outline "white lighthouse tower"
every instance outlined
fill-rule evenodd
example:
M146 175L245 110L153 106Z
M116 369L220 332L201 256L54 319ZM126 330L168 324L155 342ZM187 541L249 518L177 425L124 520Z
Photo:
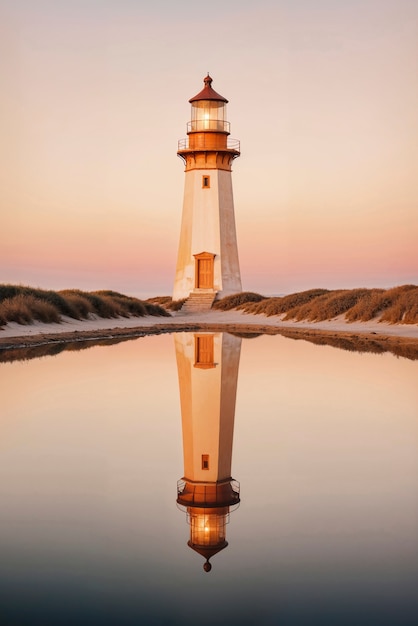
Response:
M184 476L178 483L177 502L180 508L186 511L190 529L189 547L205 558L204 568L207 573L212 568L209 559L227 546L226 529L230 513L240 502L240 485L231 475L235 406L241 343L241 338L227 333L176 333L175 341L181 403L184 465Z
M179 141L177 153L185 163L185 180L183 210L176 273L172 300L188 299L185 306L193 309L193 302L197 302L200 308L210 308L216 296L221 297L242 291L238 256L231 173L232 161L240 155L240 141L229 138L230 125L226 118L226 105L228 101L212 89L212 79L208 74L204 79L204 89L188 101L191 103L191 120L187 126L187 138Z

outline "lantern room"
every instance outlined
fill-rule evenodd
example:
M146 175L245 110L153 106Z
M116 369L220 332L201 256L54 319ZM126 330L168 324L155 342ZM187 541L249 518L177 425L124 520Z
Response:
M212 79L208 74L204 79L204 89L188 101L191 103L191 120L188 124L187 133L194 132L211 131L229 133L229 122L226 121L226 105L228 101L211 87Z
M220 509L202 509L191 507L188 510L188 520L190 524L190 540L189 544L191 547L206 548L211 548L217 551L227 546L226 537L226 525L229 521L229 507L223 507Z

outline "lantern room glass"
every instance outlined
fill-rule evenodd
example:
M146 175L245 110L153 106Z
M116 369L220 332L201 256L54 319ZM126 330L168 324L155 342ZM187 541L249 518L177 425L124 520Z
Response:
M228 132L228 122L226 122L226 105L223 101L207 100L199 100L192 103L191 112L191 118L190 131L217 131Z
M202 512L191 512L190 516L191 532L191 542L193 545L206 546L217 546L225 542L226 532L226 525L229 519L229 514L224 512L224 507L221 512L215 512L208 513L206 509Z

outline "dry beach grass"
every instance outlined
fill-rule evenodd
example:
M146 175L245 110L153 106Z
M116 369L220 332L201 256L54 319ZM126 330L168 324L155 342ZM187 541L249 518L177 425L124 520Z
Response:
M36 321L47 323L59 323L64 315L77 320L88 319L93 315L103 318L131 317L132 316L141 317L149 315L162 316L169 316L167 310L157 304L144 301L112 291L104 291L84 292L76 289L57 291L39 289L27 286L5 285L0 285L0 325L4 325L10 322L16 322L20 324L30 324Z
M213 306L214 310L225 311L238 310L248 314L270 316L280 316L283 321L305 321L316 322L333 319L343 314L347 322L361 321L365 322L375 319L393 324L418 324L418 287L414 285L404 285L388 289L369 289L365 288L336 290L314 289L278 297L268 297L252 292L244 292L226 297L215 302ZM168 296L156 297L145 301L113 291L103 291L84 292L76 289L57 291L38 289L26 286L0 285L0 326L14 321L20 324L30 324L36 321L47 323L58 323L64 315L77 320L88 319L93 315L107 319L121 317L170 316L170 311L175 312L180 310L184 300L174 301Z
M186 331L229 332L248 338L264 333L285 335L294 339L303 339L314 343L363 352L388 352L411 359L418 359L418 288L412 284L387 290L379 289L335 290L314 289L281 297L268 298L252 292L237 294L218 301L210 311L188 315L179 309L182 302L173 302L169 296L142 301L114 292L83 292L76 290L53 292L20 287L20 292L10 294L10 286L0 286L0 311L13 311L15 321L4 322L0 332L0 361L9 361L56 353L66 349L82 349L93 345L113 343L145 335ZM51 308L58 301L58 323ZM16 322L22 314L23 325ZM64 312L73 311L72 317Z
M336 290L314 289L287 295L282 297L272 297L268 298L251 292L229 296L215 303L214 308L221 310L237 309L249 314L262 314L268 316L273 316L281 315L283 320L306 321L316 322L333 319L343 314L347 322L360 321L366 322L379 317L379 321L397 324L418 324L418 287L414 285L405 285L385 290L381 289L369 289L365 288L346 290Z

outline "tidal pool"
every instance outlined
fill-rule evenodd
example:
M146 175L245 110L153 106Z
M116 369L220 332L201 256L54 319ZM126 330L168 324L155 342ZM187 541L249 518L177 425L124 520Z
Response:
M242 337L225 333L180 333L149 337L29 360L0 364L1 447L0 454L0 624L7 626L171 624L310 625L410 625L418 623L418 362L389 354L361 354L276 336Z

